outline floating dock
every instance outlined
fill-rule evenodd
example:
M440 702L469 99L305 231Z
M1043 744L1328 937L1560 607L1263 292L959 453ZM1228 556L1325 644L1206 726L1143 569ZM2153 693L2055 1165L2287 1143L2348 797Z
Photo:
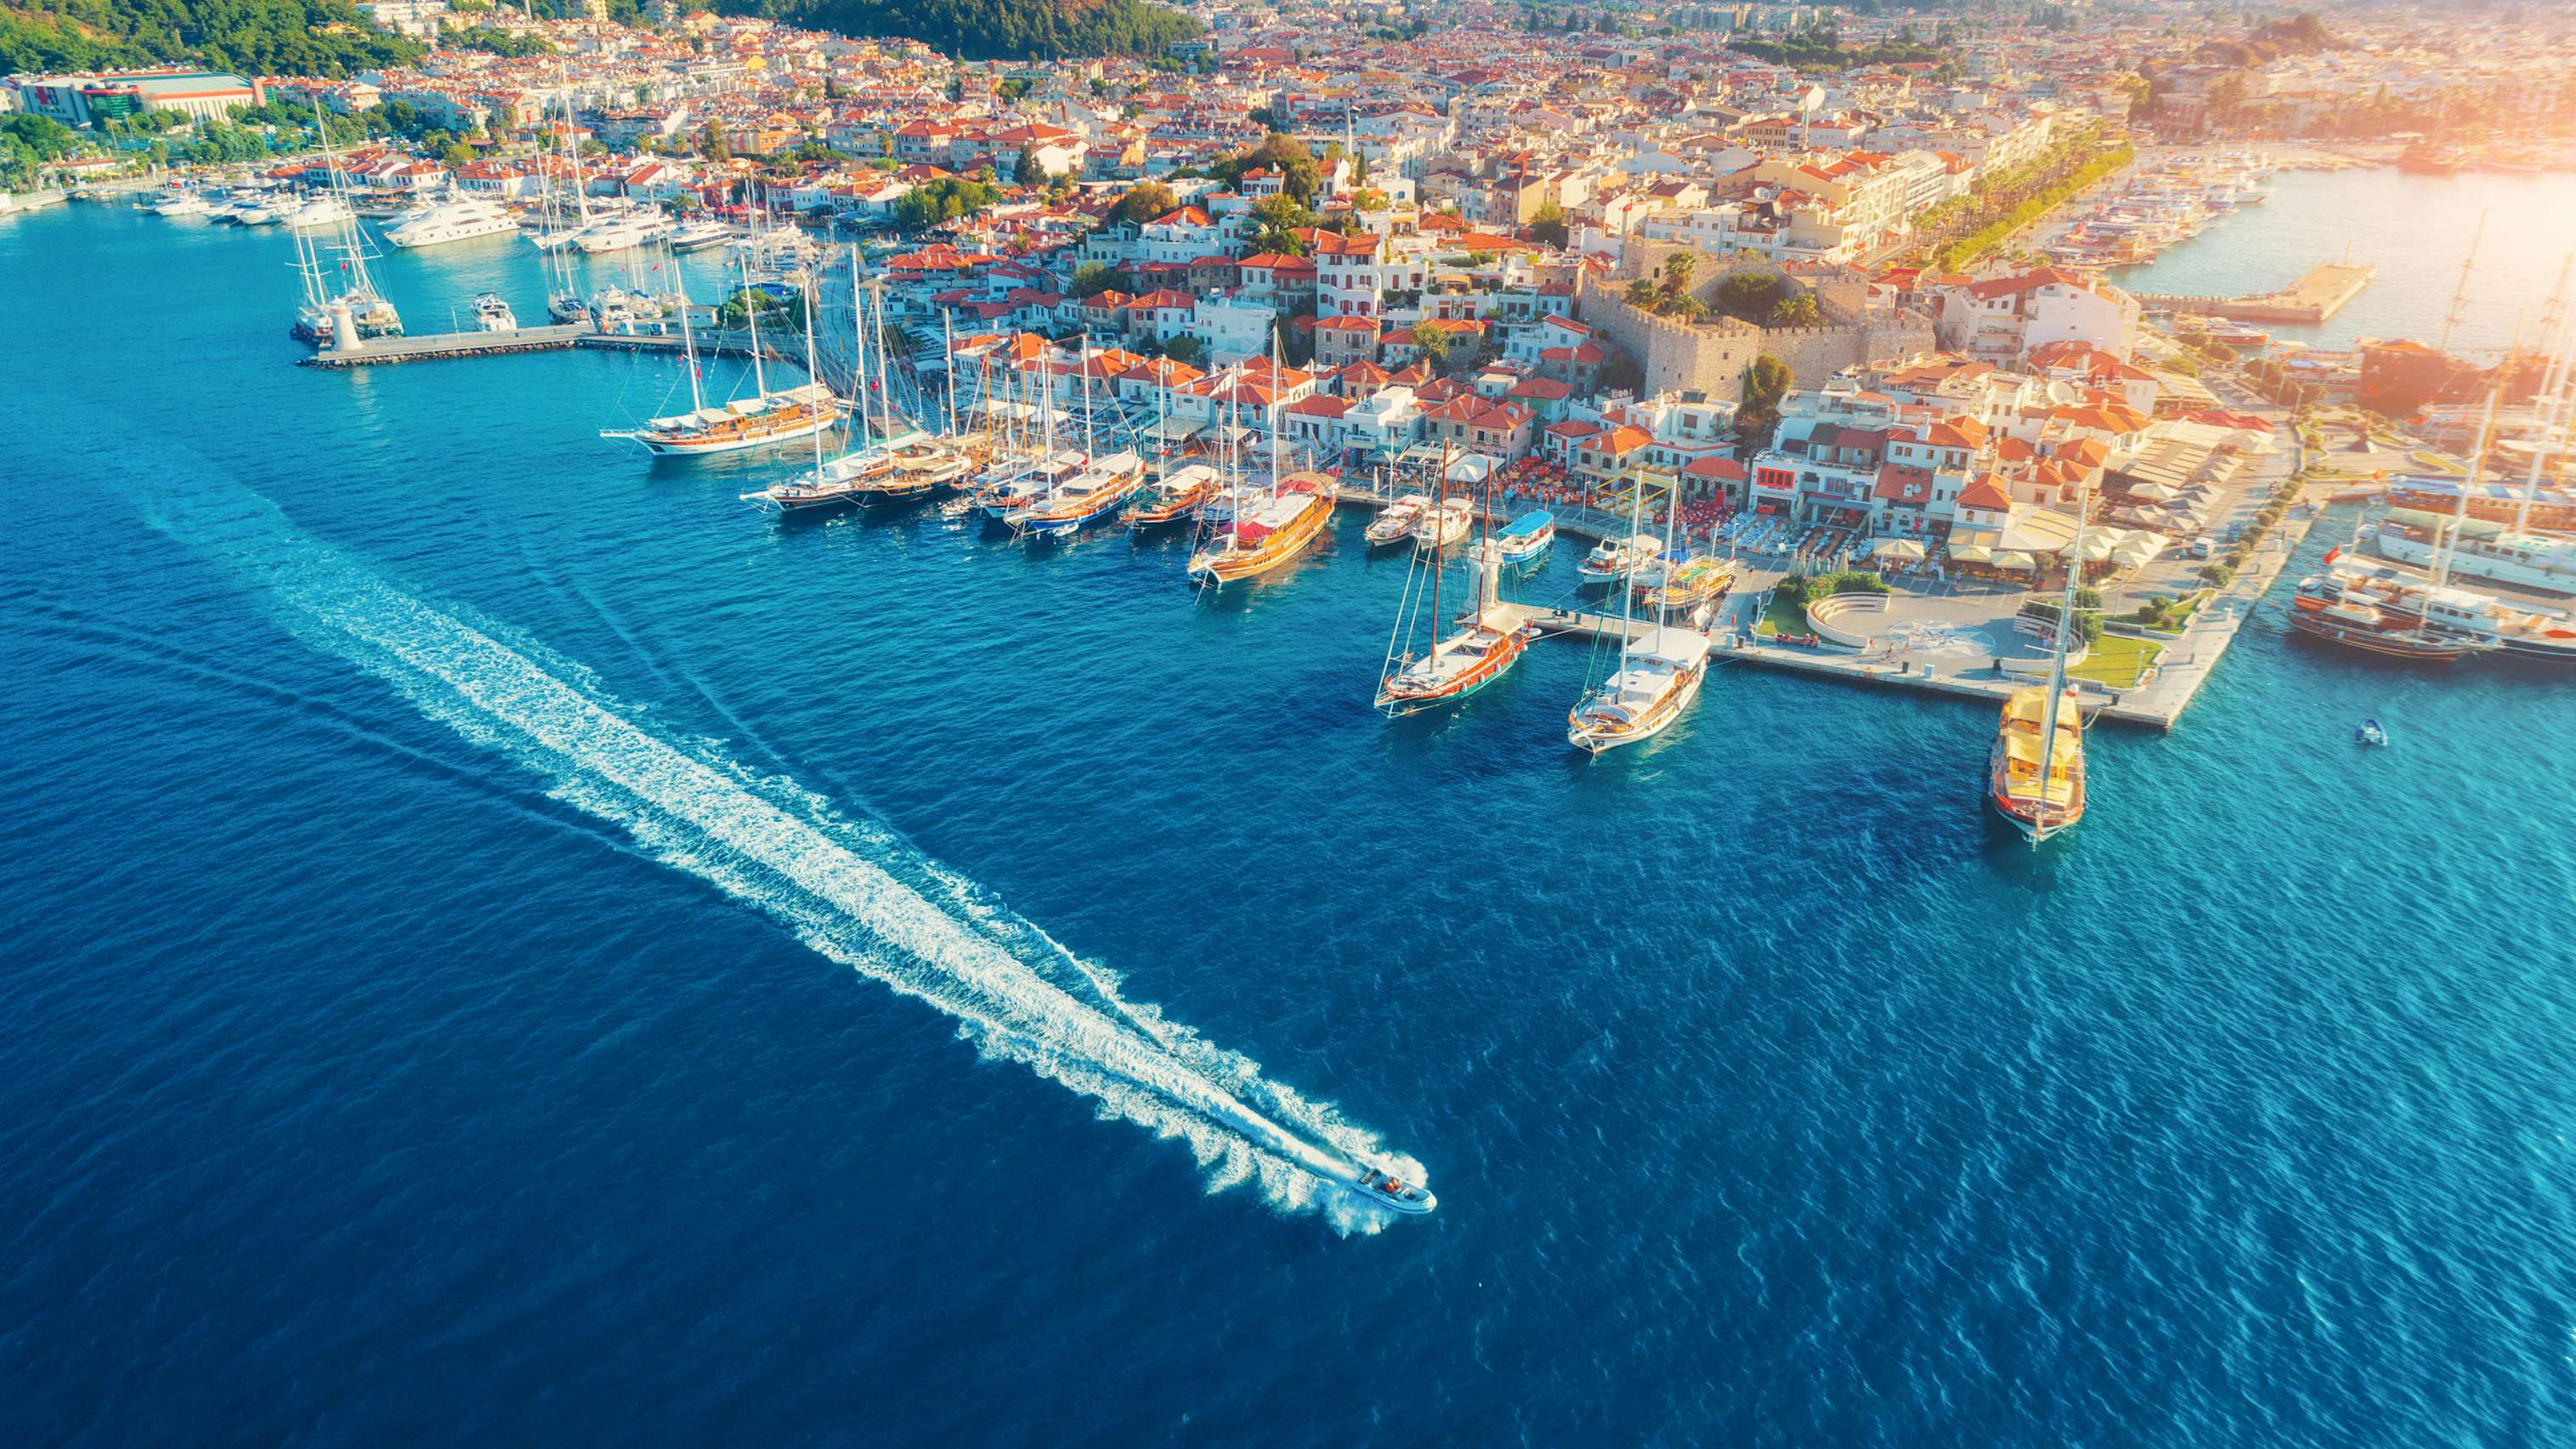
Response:
M2377 273L2374 266L2346 263L2325 263L2314 267L2290 287L2271 293L2237 297L2138 294L2142 304L2248 322L2278 322L2313 325L2329 319L2360 294Z

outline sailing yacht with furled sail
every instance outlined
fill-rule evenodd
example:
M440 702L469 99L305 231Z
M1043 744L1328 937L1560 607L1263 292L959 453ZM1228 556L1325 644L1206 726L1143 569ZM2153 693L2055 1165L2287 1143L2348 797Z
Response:
M1223 479L1216 469L1195 462L1174 469L1141 492L1122 517L1132 530L1158 527L1184 519L1216 497L1223 490Z
M1521 658L1535 629L1512 620L1499 600L1499 577L1504 558L1491 534L1489 521L1487 536L1468 555L1476 583L1472 604L1458 621L1463 626L1443 637L1440 631L1450 626L1441 599L1447 559L1439 549L1420 549L1390 643L1373 706L1395 719L1466 699L1500 678ZM1417 631L1427 593L1432 644L1418 658L1406 647ZM1449 468L1444 448L1441 488L1445 491Z
M2034 845L2081 821L2086 805L2083 723L2075 692L2068 687L2067 653L2077 630L2077 609L2090 485L2078 492L2075 534L2066 552L2068 578L2059 604L2048 684L2017 689L2005 700L1990 751L1987 792L1989 804Z
M684 352L693 406L687 414L652 419L642 428L601 431L602 438L634 440L658 456L695 457L746 450L805 438L830 426L839 412L833 393L817 380L774 391L768 387L758 327L759 308L747 279L744 293L755 386L754 396L711 406L706 402L684 291L680 295Z
M1278 367L1274 332L1270 391L1263 399L1270 440L1271 482L1267 492L1243 490L1239 456L1235 456L1222 527L1189 558L1185 573L1195 586L1215 589L1269 572L1301 555L1331 522L1338 497L1339 481L1328 474L1306 471L1286 474L1281 467L1277 396ZM1241 387L1240 378L1228 392L1229 411L1236 405Z
M1621 588L1620 647L1614 669L1568 713L1568 743L1596 756L1608 750L1653 739L1677 720L1697 694L1711 665L1709 638L1696 630L1675 625L1659 610L1655 625L1641 632L1634 630L1633 589ZM1641 483L1632 501L1631 543L1656 541L1638 531L1645 488ZM1672 528L1680 508L1677 494L1667 498L1667 528ZM1659 545L1651 551L1629 553L1632 558L1656 557L1665 550Z

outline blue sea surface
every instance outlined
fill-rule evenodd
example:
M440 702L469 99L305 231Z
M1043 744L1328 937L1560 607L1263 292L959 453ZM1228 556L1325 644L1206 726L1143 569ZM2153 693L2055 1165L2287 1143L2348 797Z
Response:
M1659 742L1587 761L1562 740L1588 649L1554 640L1455 715L1389 725L1367 707L1405 568L1364 554L1353 517L1311 561L1221 601L1191 595L1174 540L1019 548L929 511L782 524L738 500L793 459L659 466L596 433L665 409L673 361L576 352L336 373L294 368L285 239L76 206L0 224L0 285L13 300L0 625L0 1414L22 1444L2547 1445L2576 1442L2576 706L2567 677L2508 667L2394 669L2288 637L2277 590L2174 733L2096 732L2089 818L2036 853L1979 812L1990 709L1730 667ZM1295 1170L1235 1109L1426 1171L1439 1211L1385 1224ZM487 286L539 313L534 256L503 240L389 258L385 285L421 326ZM2368 714L2395 746L2353 747Z

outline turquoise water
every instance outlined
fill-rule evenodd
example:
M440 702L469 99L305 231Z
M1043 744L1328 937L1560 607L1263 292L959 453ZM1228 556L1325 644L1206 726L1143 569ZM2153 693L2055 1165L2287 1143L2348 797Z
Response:
M1180 584L1179 544L1111 536L1039 553L923 513L783 526L738 501L776 462L657 468L595 433L660 407L670 362L574 353L334 374L289 367L283 242L93 209L0 225L0 270L22 320L0 557L0 973L0 1242L9 1286L0 1393L26 1442L1711 1443L2547 1444L2570 1432L2575 855L2567 679L2495 667L2416 674L2302 646L2268 605L2174 734L2098 733L2089 819L2036 854L1979 815L1989 710L1729 668L1663 741L1587 762L1561 740L1586 651L1553 641L1455 717L1390 726L1366 707L1403 573L1341 535L1279 580L1210 604ZM1441 1210L1384 1228L1319 1192L1212 1092L1252 1112L1426 1171ZM503 247L397 258L387 283L416 319L496 282L538 301L533 259ZM2393 749L2352 748L2361 715L2389 723Z
M2416 175L2384 167L2336 172L2282 172L2272 180L2268 199L2221 217L2194 239L2167 249L2154 263L2114 274L2120 285L2134 291L2173 295L2240 295L2284 287L2318 263L2349 258L2378 268L2378 275L2348 307L2316 327L2266 326L2276 337L2341 348L2365 337L2437 341L2475 242L2463 316L2451 340L2457 348L2500 349L2512 339L2518 310L2536 330L2541 305L2576 246L2576 176L2464 172L2448 176Z

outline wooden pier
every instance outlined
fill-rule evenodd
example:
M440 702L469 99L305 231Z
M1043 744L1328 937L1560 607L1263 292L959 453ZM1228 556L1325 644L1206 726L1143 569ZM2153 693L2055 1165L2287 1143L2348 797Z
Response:
M2273 293L2236 297L2138 294L2141 304L2242 321L2314 325L2329 319L2360 294L2377 273L2374 266L2346 263L2326 263L2316 266L2289 287Z

